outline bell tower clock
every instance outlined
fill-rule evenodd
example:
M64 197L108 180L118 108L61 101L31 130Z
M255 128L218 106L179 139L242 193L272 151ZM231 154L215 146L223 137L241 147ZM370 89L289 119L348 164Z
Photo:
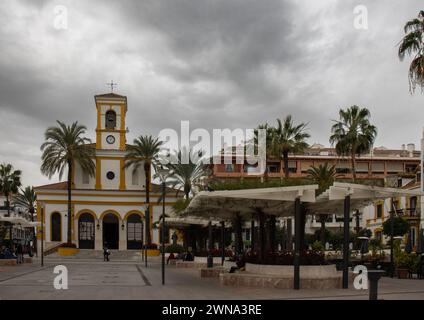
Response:
M126 125L127 101L127 97L111 93L109 94L99 95L95 96L95 100L97 111L96 147L99 150L114 150L125 151L126 141Z

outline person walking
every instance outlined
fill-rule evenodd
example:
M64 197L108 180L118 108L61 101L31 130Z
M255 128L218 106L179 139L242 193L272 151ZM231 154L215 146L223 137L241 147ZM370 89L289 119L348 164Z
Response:
M21 243L19 242L16 248L17 262L18 264L22 264L23 262L23 247Z
M107 262L105 261L109 262L110 251L107 246L107 242L106 244L105 242L103 251L104 257L104 261Z

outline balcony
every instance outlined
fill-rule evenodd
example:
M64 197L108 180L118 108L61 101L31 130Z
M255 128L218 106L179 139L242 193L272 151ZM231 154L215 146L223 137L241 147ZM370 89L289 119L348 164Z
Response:
M398 215L403 217L407 219L420 219L421 217L421 209L419 208L408 208L404 209L396 210Z
M334 214L330 215L328 215L325 221L325 227L328 228L338 228L343 227L343 223L344 221L343 217L340 217ZM311 228L319 228L321 227L321 223L320 219L322 219L318 216L313 216L311 222ZM352 228L353 218L350 218L350 223ZM360 215L360 224L362 219Z

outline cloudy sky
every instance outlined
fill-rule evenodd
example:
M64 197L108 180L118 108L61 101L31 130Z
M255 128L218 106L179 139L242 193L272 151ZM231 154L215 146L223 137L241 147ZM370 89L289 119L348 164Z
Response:
M419 92L414 95L409 94L407 77L408 61L401 63L397 57L397 45L403 35L402 26L424 8L421 0L322 0L318 1L236 0L144 0L140 1L74 0L70 1L26 0L1 0L0 5L0 140L0 162L9 162L24 172L24 184L41 184L50 182L40 174L40 147L45 129L57 120L68 122L78 121L88 126L88 135L93 139L96 119L93 95L108 92L106 84L112 79L120 84L116 92L129 96L128 125L130 129L129 140L141 134L157 134L164 128L179 128L181 120L189 120L191 128L253 128L264 122L273 123L291 113L295 120L309 123L310 143L318 142L327 145L332 119L336 119L339 109L355 104L369 108L372 114L372 120L379 130L376 145L397 148L406 143L419 143L424 119L424 96ZM368 30L354 28L354 7L364 4L368 11ZM68 29L57 29L61 16L56 10L59 4L67 8Z

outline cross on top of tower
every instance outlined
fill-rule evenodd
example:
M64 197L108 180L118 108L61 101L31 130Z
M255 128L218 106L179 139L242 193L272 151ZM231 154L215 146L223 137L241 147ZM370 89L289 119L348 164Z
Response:
M106 84L111 87L111 91L113 94L114 88L115 88L119 85L118 84L113 82L113 80L109 83Z

